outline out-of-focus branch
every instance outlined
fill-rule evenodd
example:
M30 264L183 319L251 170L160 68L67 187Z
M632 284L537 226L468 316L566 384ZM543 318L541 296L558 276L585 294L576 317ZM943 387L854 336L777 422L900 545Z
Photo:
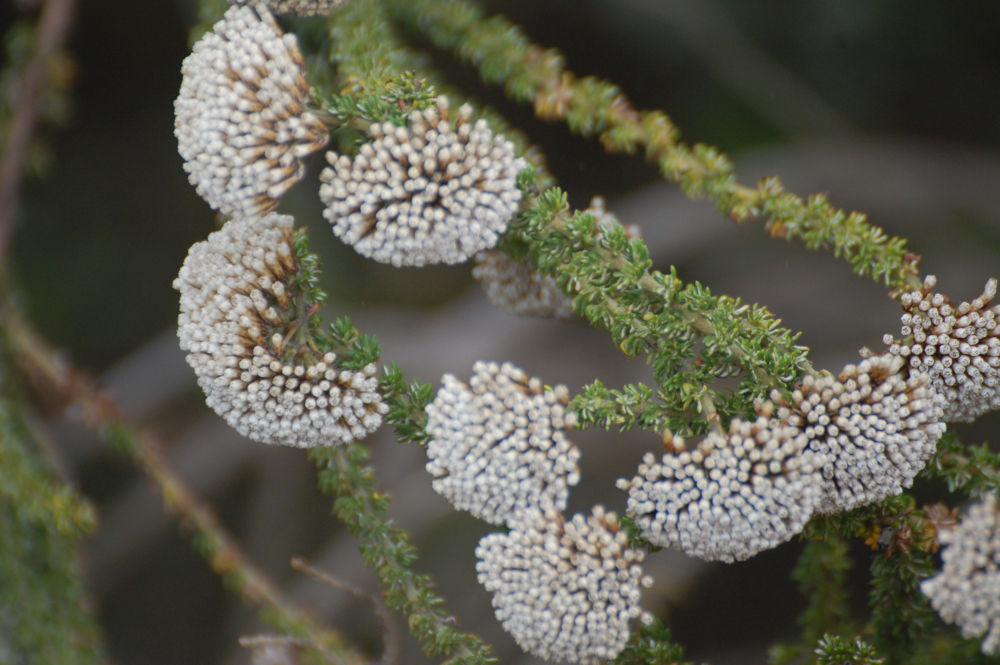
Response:
M357 598L362 599L372 604L375 612L383 627L382 639L383 643L383 651L379 661L374 665L393 665L399 661L399 635L388 607L380 596L365 591L359 587L337 578L315 568L299 557L294 557L291 561L291 566L296 570L303 572L332 587L346 592Z
M127 421L114 401L102 392L89 377L71 365L42 339L8 303L0 303L0 320L4 323L16 361L34 385L52 399L77 406L81 410L84 422L98 431L104 440L133 460L161 490L166 509L177 516L194 531L193 539L199 552L219 576L244 599L261 608L262 617L279 630L307 641L330 662L352 664L365 662L364 657L337 632L319 625L301 609L289 602L274 583L245 556L234 539L219 522L213 511L200 501L165 461L159 443L151 433Z
M46 0L42 9L37 30L34 53L23 69L17 82L16 107L4 139L3 152L0 158L0 266L3 262L12 230L13 212L22 181L28 152L39 114L39 106L47 76L47 68L52 58L63 45L70 28L75 7L75 0Z

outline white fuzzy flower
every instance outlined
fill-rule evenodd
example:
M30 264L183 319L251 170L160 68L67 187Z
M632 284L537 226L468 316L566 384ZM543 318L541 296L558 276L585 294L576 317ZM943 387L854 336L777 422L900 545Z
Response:
M945 621L958 625L965 638L983 637L981 648L984 654L1000 654L1000 506L994 494L987 494L982 501L971 506L955 528L940 530L938 538L944 546L941 552L942 572L921 582L921 590L930 600L932 606Z
M276 14L294 14L304 16L324 15L345 4L349 0L257 0L256 4L264 4L268 9ZM229 0L230 4L255 4L252 0Z
M569 318L573 316L572 300L558 285L553 277L545 274L499 250L488 250L476 254L472 274L481 284L491 302L498 307L522 316L544 316L560 318Z
M330 166L322 172L320 196L326 206L324 217L331 223L334 234L368 258L398 266L420 266L432 263L461 263L479 251L493 247L517 209L521 196L516 184L517 173L528 165L526 161L515 156L512 142L491 132L485 120L471 122L471 106L460 107L456 124L453 128L446 98L442 97L436 107L412 113L407 128L386 123L372 125L370 132L374 140L363 145L354 159L331 152L327 155Z
M941 415L940 397L931 388L928 375L917 372L903 373L904 362L895 355L885 354L866 358L857 365L847 364L838 377L806 377L792 394L789 403L774 395L779 407L779 417L805 433L811 449L830 460L823 470L823 496L817 511L827 513L846 511L902 492L925 465L945 428Z
M579 451L563 432L575 424L575 414L566 410L568 392L564 385L546 389L538 378L531 378L511 364L476 362L474 374L468 385L449 375L442 377L443 386L427 409L427 432L432 436L427 448L428 462L426 468L434 477L431 487L457 507L493 524L509 523L521 512L534 508L562 510L566 505L569 487L579 481Z
M260 216L276 208L277 200L305 173L301 159L326 145L329 135L321 120L303 109L308 97L303 60L294 35L283 35L272 15L263 6L234 6L198 41L182 65L182 83L175 105L175 135L189 180L211 207L231 216Z
M309 304L293 284L300 271L293 248L293 218L272 213L262 218L233 219L205 240L192 246L173 286L181 293L177 337L206 397L207 404L244 436L260 442L302 447L329 445L360 439L377 429L387 408L377 391L374 363L356 371L338 368L336 355L330 351L320 356L302 344L300 335L307 324Z
M681 438L668 435L665 444L668 450L659 461L651 452L646 454L634 479L619 479L618 487L628 492L627 513L634 516L645 538L655 545L678 548L687 553L708 560L732 561L745 559L785 542L800 532L812 515L821 495L820 468L826 460L808 449L808 442L800 430L762 415L754 423L733 418L727 435L714 430L689 451Z
M1000 408L1000 304L989 306L997 291L997 279L988 280L982 294L971 302L963 302L956 306L944 295L933 292L936 282L935 276L927 276L921 290L902 294L900 299L904 312L901 321L901 342L888 335L884 337L890 353L903 357L913 370L929 374L934 388L944 397L944 420L948 422L970 422L981 415Z
M493 533L483 538L476 550L478 580L493 595L493 605L498 620L524 650L547 660L594 664L613 659L622 651L629 637L631 621L638 618L646 622L652 618L639 605L642 589L653 582L642 573L643 551L629 549L626 534L619 530L616 516L597 505L589 516L578 514L567 521L557 512L530 511L522 515L508 533Z

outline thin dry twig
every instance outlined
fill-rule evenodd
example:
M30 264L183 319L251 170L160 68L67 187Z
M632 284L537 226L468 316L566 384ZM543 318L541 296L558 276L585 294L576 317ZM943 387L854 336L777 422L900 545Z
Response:
M292 568L305 573L335 588L345 591L358 598L370 602L383 626L383 651L379 661L374 665L395 665L399 658L399 634L389 609L382 598L347 582L336 578L313 567L302 558L294 557L291 561Z
M300 650L309 646L308 642L287 636L265 635L255 635L251 636L241 636L238 641L239 645L252 650L251 665L300 665L299 654Z
M47 77L48 64L64 43L70 29L75 8L75 0L45 0L39 21L34 54L24 68L16 84L18 92L16 109L9 126L0 162L0 266L2 266L12 229L13 212L23 178L26 159L39 114L39 104Z

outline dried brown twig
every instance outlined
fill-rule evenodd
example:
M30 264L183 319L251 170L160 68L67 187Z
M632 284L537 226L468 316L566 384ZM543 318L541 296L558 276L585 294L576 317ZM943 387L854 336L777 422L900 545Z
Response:
M0 303L0 316L15 359L35 388L57 403L74 405L80 409L84 423L98 431L104 440L129 456L162 492L165 508L193 530L198 549L214 571L227 581L246 601L261 608L263 614L276 628L304 640L330 662L357 664L366 662L365 657L338 632L318 624L304 611L290 602L273 582L245 556L236 541L219 522L214 512L195 495L169 466L162 455L160 443L152 433L128 421L115 403L84 373L70 364L38 335L9 303Z
M27 156L40 111L39 106L47 76L47 69L52 58L61 48L69 32L75 7L75 0L45 0L38 24L34 53L23 69L16 84L17 90L16 108L8 128L0 161L0 266L2 266L12 229L13 212L23 178Z

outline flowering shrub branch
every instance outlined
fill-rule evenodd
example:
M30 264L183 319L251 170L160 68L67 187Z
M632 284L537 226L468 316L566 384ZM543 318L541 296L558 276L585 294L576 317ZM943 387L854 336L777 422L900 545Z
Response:
M564 68L560 52L532 44L519 27L499 16L487 17L474 3L439 0L391 0L387 3L402 22L478 68L484 81L504 86L505 92L515 100L533 104L536 115L545 120L563 120L572 131L587 136L597 136L607 151L633 154L642 148L647 159L657 165L665 177L675 182L692 198L707 198L738 224L757 218L765 219L765 230L774 237L801 240L809 249L829 251L849 262L856 273L894 288L915 287L918 256L908 251L904 238L888 237L880 227L869 224L861 212L846 213L832 206L823 195L812 195L806 200L785 190L777 177L764 178L755 188L742 185L735 178L730 161L718 149L700 144L689 146L678 140L679 132L667 115L659 111L637 111L614 84L592 77L579 78Z
M451 664L483 665L497 661L491 646L457 626L429 577L415 571L418 554L409 534L388 517L391 499L378 485L363 438L388 421L400 442L423 447L433 488L458 507L502 529L484 537L476 549L478 581L492 594L496 618L523 649L542 657L583 663L682 664L683 654L666 627L641 605L646 555L668 546L707 560L740 561L799 535L807 541L792 575L806 598L801 640L772 649L772 663L919 663L931 653L952 662L971 653L936 617L954 624L986 654L1000 650L1000 605L991 594L963 594L973 578L985 589L1000 588L1000 573L981 562L1000 555L1000 455L942 435L946 421L974 419L1000 405L1000 313L993 279L979 298L957 304L917 277L918 256L859 213L844 213L819 194L803 200L770 176L752 187L738 183L729 158L715 147L685 144L665 112L637 110L614 84L568 72L558 51L533 44L516 25L459 0L275 0L264 2L205 0L175 107L175 135L192 186L228 221L190 250L173 286L181 293L177 336L211 408L248 439L309 449L319 480L379 581L388 606L402 615L425 653ZM401 25L477 67L484 80L582 136L596 136L608 152L643 155L691 198L707 198L738 224L761 219L768 234L843 257L855 272L887 287L903 308L900 331L884 336L885 353L862 350L862 360L834 374L812 367L806 347L766 309L682 280L678 270L656 271L646 243L597 205L575 212L528 139L439 79L428 59L401 43ZM392 361L381 367L382 348L343 316L325 329L317 313L324 300L316 258L291 216L275 213L283 194L304 176L306 156L328 147L319 195L334 234L364 256L399 267L474 260L516 282L500 294L523 294L535 313L573 313L607 332L626 358L644 357L656 382L611 388L595 380L574 397L507 363L478 362L468 384L448 373L441 389L406 378ZM77 402L106 441L132 458L163 492L165 507L194 524L196 546L215 572L288 636L286 646L306 645L327 662L361 662L360 651L295 608L245 557L208 509L169 470L150 435L128 423L93 383L62 366L12 311L2 324L27 372L58 395ZM601 506L565 517L569 488L579 482L578 451L565 434L575 426L651 430L664 448L644 455L634 477L618 479L628 507L622 518ZM852 617L845 588L852 564L847 542L858 537L873 549L867 622ZM89 523L85 504L43 484L30 488L59 508L28 515L72 536ZM984 498L960 518L943 504L921 505L905 492L918 474L944 480L953 494ZM28 129L16 124L0 178L0 215L8 212L3 187L16 188ZM7 402L0 399L0 428L5 444L25 437L5 420ZM24 504L24 475L9 484ZM0 217L0 256L10 226Z

